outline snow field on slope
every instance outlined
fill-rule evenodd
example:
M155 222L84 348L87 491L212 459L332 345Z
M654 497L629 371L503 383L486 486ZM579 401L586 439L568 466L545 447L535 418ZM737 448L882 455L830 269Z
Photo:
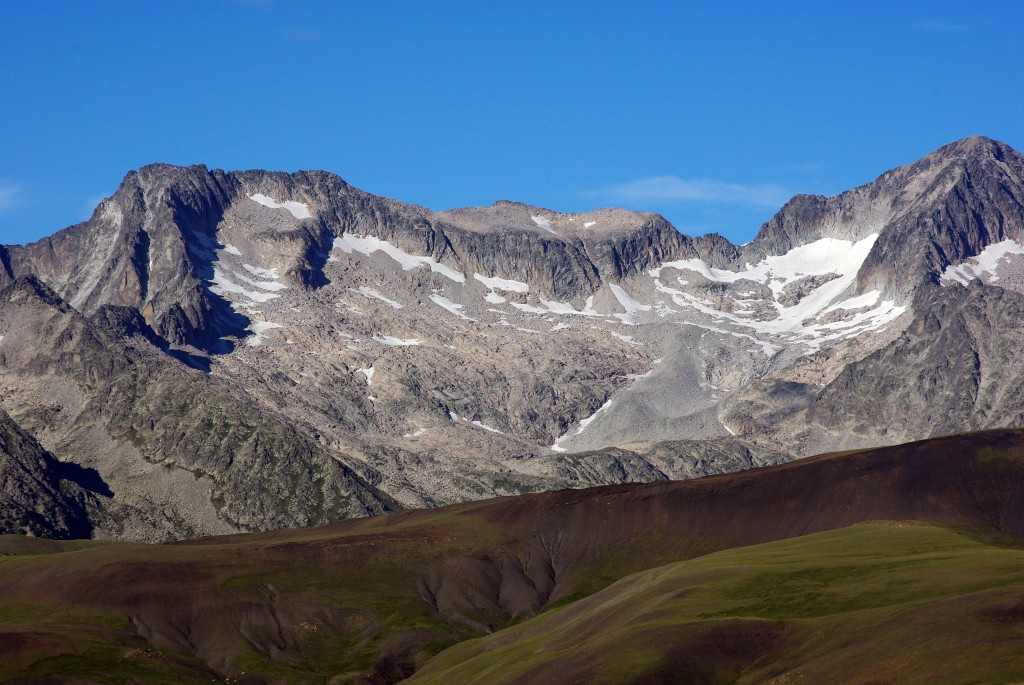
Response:
M1008 261L1011 255L1024 254L1024 246L1012 239L1008 239L989 245L979 254L958 265L948 265L944 270L939 280L944 286L955 282L965 285L975 278L979 278L988 283L993 283L999 280L997 270L1001 262Z
M404 270L410 270L426 265L432 272L440 274L457 283L464 283L466 279L464 274L437 262L432 258L428 256L413 255L390 243L372 236L358 236L347 233L333 241L333 247L347 254L358 252L365 255L369 255L377 251L383 252L401 265Z
M286 201L280 202L260 193L251 195L248 195L249 199L269 208L276 209L285 209L297 219L306 219L312 217L307 204L295 201Z
M902 314L906 309L890 301L879 302L880 293L874 291L836 302L855 282L857 274L878 237L876 232L857 242L831 238L824 238L793 249L784 255L770 256L755 265L747 264L743 271L732 271L713 268L698 258L669 262L649 271L657 290L670 296L677 305L691 307L724 323L730 323L770 335L782 335L816 349L824 342L843 338L884 325ZM786 307L775 301L776 318L762 321L719 310L709 302L662 283L660 277L665 269L697 272L709 281L720 283L735 283L743 279L766 284L777 298L787 285L806 277L833 274L839 276L814 289L794 305ZM850 319L823 324L806 322L826 313L842 309L851 310L874 305L874 309L858 313ZM676 281L681 285L688 284L680 276Z

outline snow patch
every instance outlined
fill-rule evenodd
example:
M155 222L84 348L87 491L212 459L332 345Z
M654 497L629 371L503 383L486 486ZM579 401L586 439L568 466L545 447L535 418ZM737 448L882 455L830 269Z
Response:
M589 417L580 421L578 430L573 435L580 435L597 417L601 412L611 407L612 403L612 399L609 399Z
M520 303L511 303L513 307L525 312L537 314L576 315L583 316L598 317L602 315L593 310L593 297L588 298L583 310L577 310L569 303L554 301L549 301L540 296L539 301L543 308L532 305Z
M958 265L948 265L939 279L942 285L948 285L954 282L965 285L975 278L979 278L988 283L993 283L999 280L997 269L1001 262L1016 254L1024 254L1024 246L1012 239L1007 239L997 243L988 245L981 253Z
M877 239L879 234L875 233L857 242L826 238L795 248L784 255L767 257L756 265L747 264L743 271L731 271L712 268L698 258L670 262L649 271L657 290L669 295L675 304L692 308L709 315L721 322L733 323L763 333L815 338L821 325L804 326L804 322L821 314L854 285L857 273ZM838 276L815 289L794 305L786 307L775 301L777 317L766 321L750 319L717 309L710 303L662 283L660 277L665 269L697 272L712 282L731 283L744 279L766 284L777 297L788 284L807 276L834 274ZM878 305L879 311L887 313L874 322L880 325L889 320L895 306L893 302L886 301ZM867 301L866 294L851 299L857 301ZM838 327L850 326L850 322L836 322ZM686 283L677 278L681 286Z
M856 309L876 305L882 293L876 289L856 297L850 298L835 304L825 309L823 313L827 313L841 309Z
M312 217L307 204L291 200L280 202L260 193L248 195L249 198L261 205L274 209L285 209L297 219L306 219Z
M357 293L369 299L375 299L383 302L396 309L401 309L405 306L388 298L371 288L364 286L362 286L357 289L349 288L349 291Z
M426 265L433 272L438 273L457 283L464 283L466 279L464 274L437 262L433 258L426 256L413 255L388 242L372 236L361 236L347 233L334 240L333 246L347 254L355 252L367 255L380 250L400 264L403 270L410 270Z
M596 225L597 221L592 221L588 222L584 222L584 228L589 228L592 226Z
M241 256L241 252L238 248L231 244L225 244L223 250L225 252L237 256Z
M247 344L252 347L259 346L265 338L264 334L268 331L277 328L282 328L282 325L274 322L255 322L251 327L253 335L247 339Z
M280 291L288 288L288 286L275 281L258 281L236 272L231 272L232 276L254 287L270 291Z
M469 422L473 425L483 429L487 431L499 434L504 434L503 432L497 429L487 425L477 420L473 420L475 421Z
M417 346L422 345L421 339L405 339L384 335L382 336L373 336L373 340L380 343L391 346Z
M480 282L491 290L501 290L510 292L525 293L529 293L529 284L511 279L506 279L498 277L487 277L475 272L474 279Z
M617 314L613 315L623 323L629 325L636 325L635 314L638 312L644 312L652 310L651 306L642 304L633 298L622 288L615 284L608 284L611 291L625 311L625 313Z
M278 270L275 268L267 269L249 264L243 264L242 267L247 271L255 276L262 278L266 278L275 280L279 278Z
M551 226L550 222L546 219L542 217L538 216L531 216L532 221L539 227L550 233L557 235L557 233Z
M227 295L241 295L255 302L265 302L280 297L279 295L270 293L251 291L233 282L228 278L226 273L214 262L214 275L212 280L210 290L216 294L229 299Z
M706 325L689 322L685 322L681 325L690 325L710 331L722 334L725 334L740 338L747 339L760 346L764 355L770 358L781 349L781 347L747 334Z
M454 302L435 292L430 297L431 301L448 311L463 319L470 321L477 321L465 314L460 310L465 306Z
M506 298L498 294L492 290L486 294L484 299L488 302L494 304L502 304L506 302Z
M372 367L356 369L357 373L362 373L365 377L367 386L372 385L372 379L375 372L375 367L371 366Z
M634 346L638 345L640 343L636 343L633 337L615 332L609 332L612 336L622 341Z

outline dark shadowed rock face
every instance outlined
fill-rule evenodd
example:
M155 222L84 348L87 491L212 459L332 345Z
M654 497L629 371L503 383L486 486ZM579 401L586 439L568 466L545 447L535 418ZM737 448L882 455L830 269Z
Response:
M90 493L71 479L65 479L69 472L29 434L23 430L4 412L0 409L0 534L26 534L57 539L90 537L91 530L87 507L93 498Z

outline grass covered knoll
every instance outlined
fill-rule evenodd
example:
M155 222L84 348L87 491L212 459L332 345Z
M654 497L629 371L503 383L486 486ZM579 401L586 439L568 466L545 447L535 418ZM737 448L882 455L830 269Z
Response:
M1008 683L1024 679L1024 551L995 546L943 527L910 522L877 522L793 539L716 553L634 574L589 597L488 636L461 643L435 657L409 681L410 685L547 683L645 683L769 683L781 685L832 683Z
M695 564L716 563L711 553L846 528L870 520L920 520L960 527L1018 544L1024 539L1024 431L996 431L839 455L827 455L781 466L704 479L531 494L423 511L404 512L317 528L203 539L177 544L67 543L0 538L0 681L35 681L56 676L90 682L270 682L393 683L409 676L445 648L511 626L520 629L531 616L564 617L591 605L588 597L633 574L689 559ZM652 624L651 634L604 625L599 647L622 662L626 653L651 654L618 674L699 652L739 673L749 666L748 647L730 647L738 630L759 655L810 643L808 620L833 633L858 614L866 595L853 593L836 623L790 606L808 593L803 585L789 595L774 593L789 580L752 575L730 602L720 602L680 628ZM815 571L821 555L795 576L827 596L831 585L852 582L863 570L859 561ZM690 616L657 594L648 602L651 615ZM933 583L931 566L909 566L907 584ZM670 654L658 646L682 631L690 640ZM1002 615L1006 632L1015 626L1011 603ZM934 630L955 637L958 628L939 622ZM716 583L729 575L718 567L707 567ZM862 548L865 562L889 553ZM757 597L772 599L775 605L752 606ZM976 575L970 564L961 567L968 578Z

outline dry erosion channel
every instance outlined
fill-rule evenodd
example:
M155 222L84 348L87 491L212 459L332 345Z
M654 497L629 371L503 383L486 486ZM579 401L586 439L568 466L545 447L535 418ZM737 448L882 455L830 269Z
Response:
M795 196L743 246L716 235L687 237L658 215L612 208L571 215L513 202L439 212L366 193L328 172L233 172L156 164L131 172L87 221L28 245L0 245L0 534L91 542L55 543L5 537L0 582L14 599L3 608L0 676L124 682L136 667L150 680L228 679L358 682L561 682L692 682L822 682L835 663L807 658L828 647L810 636L845 624L834 596L798 610L781 601L742 613L743 575L760 551L735 552L736 586L704 585L699 565L652 571L711 553L888 519L929 522L878 536L892 564L872 570L879 586L858 587L844 574L813 576L844 542L829 537L782 551L793 565L769 571L806 596L838 582L850 596L873 592L905 610L925 595L889 591L911 581L888 570L920 563L944 579L984 557L993 569L989 586L946 587L949 596L1013 585L1017 535L1017 428L1024 426L1024 156L996 140L965 138L838 196ZM633 664L588 671L588 660L524 659L535 645L563 643L579 626L570 611L622 626L622 645L663 644ZM738 519L761 531L746 499L732 511L715 501L732 485L684 491L705 504L665 509L664 492L635 485L747 472L764 492L761 534L734 534ZM862 506L845 458L905 459L897 445L957 434L965 443L924 442L884 508ZM655 631L662 617L618 614L629 592L675 607L663 577L612 584L640 571L688 579L701 599ZM941 504L963 495L921 456L955 449L972 456L962 472L975 506ZM46 603L44 588L130 585L146 578L135 594ZM622 498L642 499L655 513L616 538ZM776 485L797 473L837 499ZM1001 674L1020 673L994 631ZM732 645L706 663L689 659L706 644ZM524 666L498 677L489 652ZM901 558L898 546L918 539L927 557ZM867 658L885 645L865 642L842 658ZM493 637L430 660L444 648L492 632ZM596 637L564 646L602 652L609 648ZM871 535L858 527L849 543L863 552ZM511 495L523 505L466 504ZM771 524L772 507L804 518ZM319 572L368 580L363 590ZM302 571L285 580L289 548ZM590 505L613 488L607 513ZM714 514L722 529L691 522ZM963 565L938 558L945 544ZM1003 636L1018 630L1010 607ZM829 518L829 506L860 513ZM198 620L209 609L224 621Z

